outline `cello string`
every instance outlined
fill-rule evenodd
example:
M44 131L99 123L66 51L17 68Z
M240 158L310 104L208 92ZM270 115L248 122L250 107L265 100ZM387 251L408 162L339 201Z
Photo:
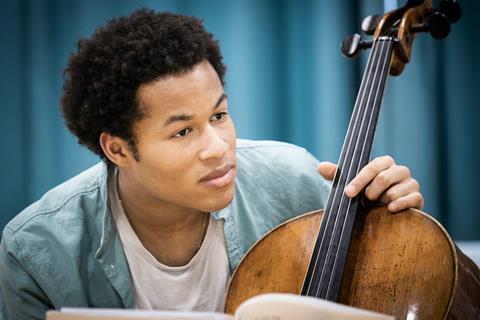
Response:
M351 134L345 138L343 150L348 150L342 154L342 158L334 176L339 179L343 170L346 155L351 145L351 141L354 136L355 129L357 125L359 115L363 106L363 102L370 77L372 73L371 71L376 54L378 50L378 46L375 42L371 53L371 57L368 61L366 71L362 80L362 86L359 91L356 103L354 110L355 114L350 121L349 128L353 128L352 130L348 130ZM325 222L325 228L317 254L315 258L315 262L313 270L310 277L307 289L307 294L311 294L312 282L317 269L325 238L332 215L334 211L332 210L333 203L338 203L337 197L339 193L341 194L344 192L337 186L334 191L334 195L329 197L329 202L326 208L327 218Z
M355 153L359 150L359 143L362 143L361 137L365 134L361 151L360 157L356 158L354 154L349 170L348 179L352 179L359 171L361 165L365 163L369 158L363 160L366 148L371 148L371 144L373 141L372 129L373 131L372 122L376 123L380 106L377 102L378 101L379 93L384 92L380 89L384 88L386 75L388 74L388 70L389 64L385 64L389 61L390 48L391 49L390 43L382 40L382 54L383 62L378 66L382 65L381 68L377 69L380 74L378 82L371 90L368 101L371 101L371 95L375 89L375 91L373 104L367 101L368 108L366 109L370 116L366 130L362 130L361 134L355 147ZM341 244L343 248L349 247L344 242L349 241L354 221L355 213L352 212L351 207L353 199L348 198L348 207L343 213L345 214L345 218L340 233L341 231L340 237L337 242L338 246L335 255L333 255L334 261L326 293L324 298L329 298L329 293L334 279L340 282L339 274L334 272L336 270L338 259L346 259L345 251L340 258L338 254ZM369 140L369 135L371 135L369 145L366 144ZM384 54L385 42L386 44L386 54ZM355 171L350 170L356 165ZM346 231L346 238L342 241ZM338 232L336 228L334 232ZM352 173L350 178L350 172ZM348 227L346 226L348 222Z
M334 194L330 196L325 210L326 216L325 227L323 231L321 241L315 256L312 255L311 259L315 258L315 263L312 271L310 276L306 294L311 296L312 283L321 255L325 237L328 233L328 229L333 210L331 210L334 203L338 203L338 200L336 200L338 193L338 184L335 190L334 189ZM352 134L345 136L344 146L343 150L351 144L349 140L353 139L353 133L357 124L357 119L360 112L359 111L362 105L361 101L363 100L365 89L367 85L370 74L369 70L371 69L372 63L372 59L369 59L367 65L366 71L363 77L362 81L362 85L359 91L355 107L354 108L354 115L350 121L349 128L353 128L353 130L347 130ZM337 168L335 175L334 184L340 179L341 173ZM340 161L339 167L342 167L344 162L345 154L343 152ZM373 53L377 50L375 45L370 56L374 56ZM318 283L314 283L313 285L318 285ZM312 265L310 261L309 266Z
M383 40L382 42L386 43L386 52L382 66L380 70L380 85L376 89L374 100L370 114L370 118L368 124L365 134L365 139L363 140L363 144L359 160L355 171L357 175L360 169L361 171L360 165L361 166L362 159L366 150L368 137L367 136L370 131L375 129L371 127L374 118L375 108L379 109L381 104L382 99L384 90L382 90L381 85L385 85L388 78L388 71L389 65L388 61L390 61L392 44L391 46L391 40ZM345 225L348 219L348 214L352 200L350 197L349 199L347 211L347 215L344 221L343 226L341 230L340 238L338 242L341 243L343 236L344 238ZM326 297L328 297L332 284L333 276L331 276L328 284L327 289ZM338 247L335 255L334 262L333 270L335 270L337 262L338 253L340 247ZM380 101L377 106L379 95L380 93ZM352 162L352 166L355 164ZM383 45L382 50L383 52Z
M335 227L332 239L336 247L331 246L331 251L336 251L336 253L331 252L327 257L327 261L330 263L333 257L333 264L328 264L328 269L327 278L328 282L327 289L325 283L321 283L321 289L320 296L329 299L332 286L332 281L335 281L335 290L333 300L338 296L339 282L341 279L340 270L337 270L339 261L341 261L343 268L346 261L348 244L350 239L353 226L357 203L358 200L353 200L345 196L341 199L348 203L343 203L339 209L338 220L344 222L340 225ZM373 81L370 88L364 116L362 120L361 129L355 147L347 175L347 182L352 180L358 172L358 167L365 163L363 156L365 149L365 144L368 140L372 120L372 116L376 113L376 102L378 95L378 90L382 84L382 76L384 72L385 58L383 62L379 62L374 78L379 80ZM381 58L385 57L384 52L385 42L381 41ZM359 145L364 138L364 142L360 157L358 157ZM370 114L367 129L365 129L366 116ZM371 103L373 94L374 100L373 104ZM352 207L352 200L355 204L355 207ZM339 256L340 247L342 251ZM372 148L370 143L368 148ZM345 231L347 235L344 239ZM340 232L340 238L337 237Z
M326 270L328 270L327 273L330 272L330 280L332 279L331 277L334 276L338 278L338 275L336 274L337 273L331 274L331 269L327 269L329 268L330 268L331 259L331 255L330 250L328 250L326 260L329 265L327 265L326 269L322 271L324 275ZM336 218L334 233L336 233L338 229L338 227L336 226L339 219L341 220L341 215L337 215ZM317 288L317 294L316 294L318 297L318 289L322 289L323 291L325 284L320 281L320 288ZM355 152L359 149L357 147L354 153L352 165L354 165L355 161L355 154L358 152ZM348 208L346 212L345 211L341 211L346 215L350 214L351 215L349 211L352 211ZM349 177L351 170L352 167L350 167L347 177L349 180ZM365 121L365 114L362 123L362 128ZM332 237L330 242L334 241L336 237ZM352 224L348 227L351 229L353 225L353 222L350 223ZM371 95L372 91L370 91L369 100L370 100ZM327 248L330 249L332 248L331 243L330 243L330 247ZM337 242L337 245L339 244L343 244L341 242ZM382 44L382 54L383 52L383 48L384 46ZM344 255L340 258L345 259ZM337 253L339 249L341 248L337 247ZM336 262L338 261L335 261L334 264L336 267ZM345 198L341 199L343 203L343 201ZM343 225L344 227L345 223L345 221ZM363 152L362 155L361 157L363 157ZM340 190L343 190L341 187ZM375 77L376 79L376 75L375 73ZM317 259L319 258L321 257L317 257ZM335 270L335 266L334 268L333 270ZM382 64L385 64L385 60L384 63ZM331 283L331 282L332 281L328 282ZM343 235L343 230L342 233Z
M372 73L371 70L373 68L378 46L375 45L371 54L372 59L369 59L368 63L367 70L362 81L362 87L358 94L357 103L354 109L355 115L351 120L349 127L352 128L350 136L345 139L342 157L339 166L340 172L338 168L336 174L339 180L341 180L345 159L352 144L351 141L354 137L355 132L358 124L358 118L361 113L361 110L364 105L363 102L365 95L366 89L368 86L369 79ZM315 262L308 289L311 296L312 283L317 269L320 268L323 270L322 261L324 265L327 259L320 260L324 251L325 238L331 236L328 229L331 224L331 220L332 216L335 212L335 206L338 206L339 201L338 199L338 195L343 193L343 188L341 188L343 182L340 182L340 185L337 185L334 191L333 200L330 207L327 206L328 215L325 223L326 225L317 254L315 258ZM313 283L313 286L318 286L315 291L318 292L318 287L321 281Z
M374 56L374 68L372 68L373 73L373 77L369 87L367 86L368 95L366 101L362 99L363 106L360 110L362 115L360 125L358 130L358 134L355 135L356 139L351 141L350 145L348 147L349 151L353 147L351 159L350 163L344 163L349 166L345 178L347 184L352 171L352 165L355 160L355 156L358 150L358 143L366 121L366 116L368 113L369 103L371 100L372 91L378 74L379 64L376 62L381 58L383 50L383 45L378 44L376 45L381 48L376 52L380 52ZM337 257L332 255L332 242L337 245L337 250L339 242L335 240L339 222L344 219L339 215L342 213L348 214L348 212L340 210L345 207L341 205L346 201L346 196L344 192L344 188L339 188L339 192L341 192L340 203L336 210L335 219L331 237L327 247L327 251L325 259L325 265L331 266L330 265L332 257L334 265ZM329 281L332 277L333 269L323 267L320 279L315 296L319 297L319 291L323 286L324 276L326 276L325 281ZM324 292L320 292L321 295Z

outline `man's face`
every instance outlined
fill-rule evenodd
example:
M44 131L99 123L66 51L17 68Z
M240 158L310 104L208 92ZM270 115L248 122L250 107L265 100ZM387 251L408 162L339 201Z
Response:
M236 136L234 126L227 109L227 100L217 74L209 62L203 61L187 73L164 78L140 87L137 94L138 102L146 111L146 117L135 124L134 128L140 158L138 162L132 162L128 175L143 195L168 206L211 212L223 208L229 204L233 198L236 169Z

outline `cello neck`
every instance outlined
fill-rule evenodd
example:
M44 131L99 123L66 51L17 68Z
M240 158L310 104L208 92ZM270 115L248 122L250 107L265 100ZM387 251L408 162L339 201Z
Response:
M358 197L351 199L345 195L344 190L347 185L369 161L372 146L377 122L391 63L393 47L396 41L391 37L380 37L375 39L357 97L345 140L342 149L340 158L330 194L328 199L319 233L302 288L301 294L329 300L336 301L338 297L343 272L358 204Z

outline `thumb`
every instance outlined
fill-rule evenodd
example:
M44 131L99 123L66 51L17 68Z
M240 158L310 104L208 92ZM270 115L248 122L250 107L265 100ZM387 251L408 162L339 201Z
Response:
M326 179L329 180L333 180L337 166L335 164L328 162L320 162L318 165L317 169L320 174Z

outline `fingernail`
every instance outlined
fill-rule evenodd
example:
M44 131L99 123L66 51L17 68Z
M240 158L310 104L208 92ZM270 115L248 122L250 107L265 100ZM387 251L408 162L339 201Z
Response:
M397 211L398 207L398 205L396 203L392 202L388 205L390 211Z
M348 185L345 190L347 194L351 194L350 195L354 194L356 190L354 186L352 185Z

